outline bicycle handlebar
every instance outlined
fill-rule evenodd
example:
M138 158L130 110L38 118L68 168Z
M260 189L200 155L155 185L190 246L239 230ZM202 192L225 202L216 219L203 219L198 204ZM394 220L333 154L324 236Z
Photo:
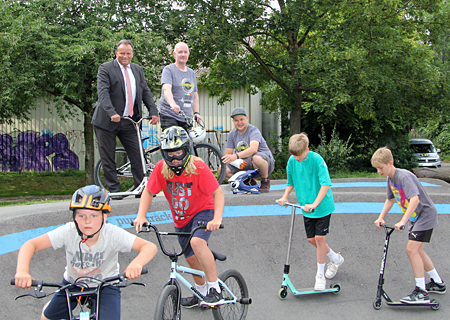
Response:
M293 204L286 202L284 202L285 207L286 206L290 206L302 209L303 210L304 210L304 206L300 206L300 205ZM314 210L316 209L312 208L310 210L311 213L315 211ZM275 203L278 203L278 200L275 200Z
M189 245L190 241L194 235L197 230L202 229L206 229L207 224L203 221L199 221L198 226L194 228L191 232L163 232L159 231L155 225L151 224L143 223L143 229L139 232L151 232L151 228L155 232L159 244L161 249L166 256L172 257L176 257L180 256L185 253L186 250ZM185 236L189 238L186 244L179 253L169 253L165 248L162 240L161 235L170 235ZM222 223L219 227L219 229L223 229L224 227ZM131 222L131 226L135 226L133 222Z
M39 287L37 286L46 287L51 287L60 288L64 286L60 283L56 283L46 282L38 280L32 280L32 282L31 286L34 287ZM97 280L101 283L110 282L118 280L122 281L126 278L125 273L122 273L115 276L109 277L102 280ZM141 275L146 274L148 273L148 269L146 267L142 267ZM15 285L15 279L11 279L10 282L11 285ZM85 277L79 277L75 282L81 279Z

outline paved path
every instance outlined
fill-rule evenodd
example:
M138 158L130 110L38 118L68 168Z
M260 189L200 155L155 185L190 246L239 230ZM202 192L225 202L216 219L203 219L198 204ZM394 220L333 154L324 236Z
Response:
M441 302L441 310L433 311L427 307L389 307L384 302L381 310L375 311L372 306L375 297L385 233L372 226L385 199L384 179L333 180L333 192L337 210L332 219L328 243L336 251L341 251L346 261L332 282L339 282L343 288L339 294L326 294L303 296L290 295L284 300L280 300L277 295L282 279L283 267L285 263L291 210L274 205L274 200L280 198L284 190L285 181L274 181L271 193L258 195L232 195L229 191L229 186L225 186L226 206L224 221L225 229L215 232L210 241L211 248L227 255L227 261L218 263L219 273L230 268L238 269L246 279L253 302L250 306L247 320L270 319L378 319L383 318L410 319L445 319L450 311L450 294L432 296ZM0 277L3 289L0 295L4 302L0 311L0 319L38 319L42 307L48 299L38 300L27 298L14 301L13 297L24 291L8 285L14 274L18 248L25 240L72 219L65 202L16 207L0 208L0 264L3 271ZM169 260L160 252L149 265L150 273L141 278L147 287L130 287L122 290L122 319L152 319L157 298L169 274ZM439 223L426 250L432 258L442 277L450 284L450 274L444 254L450 252L450 244L447 231L450 226L450 185L435 179L421 179L426 189L439 208ZM414 286L414 279L405 250L407 240L406 233L397 232L392 235L386 271L385 289L394 300L410 293ZM297 288L313 286L316 267L314 248L306 242L301 216L297 217L290 263L292 281ZM31 267L34 278L55 281L60 281L65 262L63 251L46 250L35 255ZM131 198L113 202L113 212L109 218L109 222L126 227L136 214L139 200ZM149 217L163 230L172 231L172 224L167 222L168 205L164 197L159 196L154 199ZM182 319L212 319L211 311L191 310L182 310ZM135 254L121 255L120 262L123 269ZM387 216L387 223L394 224L401 218L397 212ZM143 235L151 241L156 241L153 235ZM292 194L289 201L296 202L296 197Z

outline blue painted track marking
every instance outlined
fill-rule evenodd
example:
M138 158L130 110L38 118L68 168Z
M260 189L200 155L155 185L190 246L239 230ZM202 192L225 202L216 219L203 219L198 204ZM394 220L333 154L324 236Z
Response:
M275 204L272 205L236 206L226 206L223 215L225 217L270 216L285 215L291 215L291 209L282 207ZM22 244L28 240L43 234L58 227L59 225L48 227L33 229L7 235L0 237L0 255L19 250ZM384 203L353 202L347 203L335 203L336 208L333 214L366 213L378 213L382 210ZM148 221L153 224L160 224L173 222L170 211L159 211L155 212L148 212L147 217ZM131 228L131 222L135 220L136 214L131 215L115 216L108 217L108 222L124 229ZM439 214L450 214L450 204L436 204L437 209ZM397 205L391 209L390 213L402 213L400 207Z
M387 184L386 180L381 182L358 182L336 183L332 183L332 189L335 188L358 187L380 187L387 188ZM278 190L285 190L287 185L285 184L279 184L277 185L271 185L269 189L273 191ZM425 182L421 182L422 186L427 187L442 187L442 186Z

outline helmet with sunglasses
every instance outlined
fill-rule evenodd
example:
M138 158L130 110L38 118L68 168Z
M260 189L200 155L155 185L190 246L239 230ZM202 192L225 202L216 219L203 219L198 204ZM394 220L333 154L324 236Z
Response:
M163 158L166 163L173 172L178 176L182 174L191 156L190 139L186 131L181 127L177 126L173 126L164 130L163 134L160 140L161 142L161 150ZM173 153L178 151L182 151L182 154L177 156L173 155L169 156L169 153ZM177 165L173 165L173 160L181 161L181 163Z

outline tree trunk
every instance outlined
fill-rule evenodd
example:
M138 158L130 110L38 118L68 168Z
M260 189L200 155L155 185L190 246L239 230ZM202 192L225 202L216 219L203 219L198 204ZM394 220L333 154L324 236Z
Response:
M415 175L419 178L429 178L438 179L448 182L446 183L450 183L450 169L446 168L443 168L437 169L420 167L418 168L413 168L413 171Z
M93 126L91 123L91 117L84 113L84 128L85 150L85 180L87 185L95 184L94 177L94 165L95 167L94 158L94 133Z
M290 116L290 136L294 135L292 134L297 134L302 132L301 129L301 123L302 107L301 109L302 100L298 98L295 102L295 104L292 109Z

